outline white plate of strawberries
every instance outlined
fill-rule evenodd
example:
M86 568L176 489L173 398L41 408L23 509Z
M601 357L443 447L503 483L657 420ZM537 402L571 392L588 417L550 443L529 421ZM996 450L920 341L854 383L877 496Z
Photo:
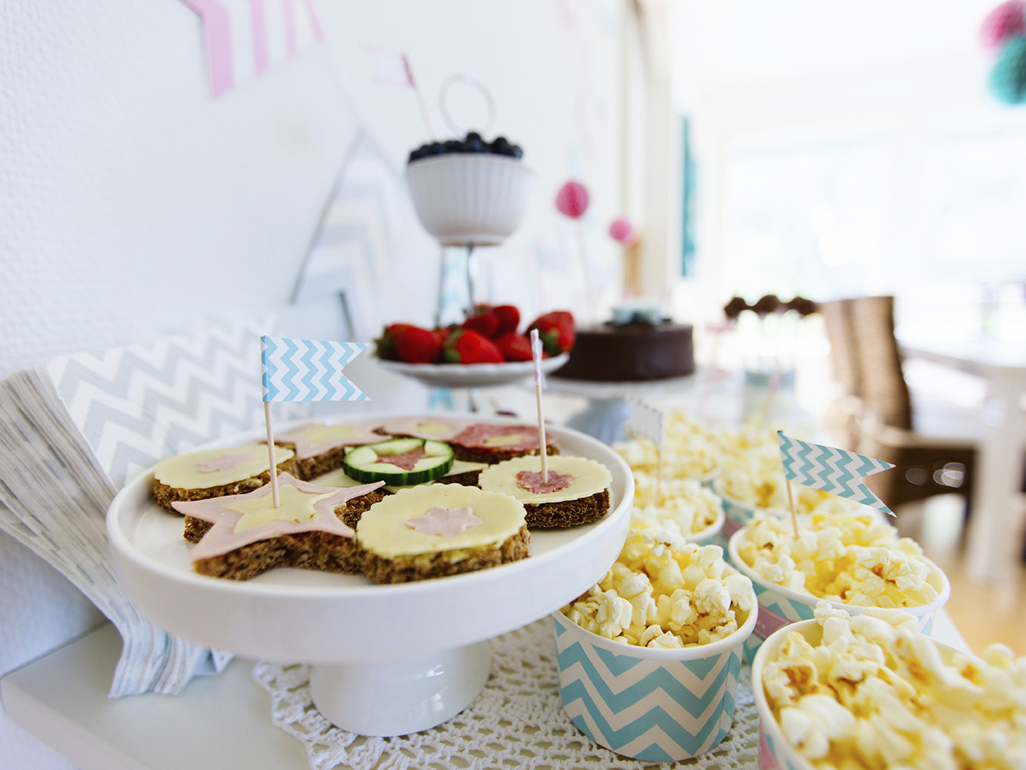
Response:
M436 387L462 388L497 386L511 384L532 375L533 367L529 334L532 329L538 329L545 351L542 368L548 374L566 363L575 338L574 318L568 311L553 311L542 315L519 333L520 313L514 305L480 305L462 324L428 330L406 322L388 325L376 342L376 357L385 368Z

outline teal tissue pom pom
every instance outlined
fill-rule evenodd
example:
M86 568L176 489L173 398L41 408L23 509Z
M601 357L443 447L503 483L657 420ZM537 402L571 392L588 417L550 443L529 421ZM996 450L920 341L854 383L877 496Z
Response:
M989 83L991 92L1000 100L1009 104L1020 104L1026 102L1026 37L1016 37L1006 42L1002 47L998 58L991 72Z

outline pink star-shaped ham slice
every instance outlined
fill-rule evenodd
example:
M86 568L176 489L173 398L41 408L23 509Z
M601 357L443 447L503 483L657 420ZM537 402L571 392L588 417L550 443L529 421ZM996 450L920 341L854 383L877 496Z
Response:
M196 463L196 469L203 473L209 473L221 471L231 470L241 464L251 460L250 455L243 453L234 453L221 456L210 460L200 461Z
M453 537L462 533L469 527L481 525L483 520L473 514L471 508L465 507L450 509L440 506L436 506L426 511L423 515L411 518L406 521L406 526L421 534Z
M283 473L277 477L282 505L279 509L274 509L270 483L248 494L227 496L195 501L173 503L173 507L179 512L214 524L189 554L194 561L221 555L252 543L286 534L321 531L351 539L355 533L336 516L335 509L350 500L366 494L383 485L382 482L343 488L318 486L296 479L289 474ZM244 520L261 522L239 529L239 524ZM298 519L289 515L299 512Z

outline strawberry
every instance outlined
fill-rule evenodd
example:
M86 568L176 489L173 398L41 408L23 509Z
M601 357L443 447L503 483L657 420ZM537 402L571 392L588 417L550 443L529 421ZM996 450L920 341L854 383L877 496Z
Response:
M400 360L396 347L397 338L401 336L409 326L409 324L397 323L386 327L379 338L375 340L376 344L376 348L375 353L378 358L389 360Z
M491 312L499 318L499 323L498 336L510 332L516 332L520 322L520 314L518 308L512 305L501 305L493 308Z
M447 339L443 351L443 361L447 363L461 363L465 364L484 363L504 363L503 356L499 348L490 339L471 329L455 328Z
M557 356L572 349L575 339L575 326L572 314L566 311L553 311L538 317L528 328L528 332L537 327L545 352L552 356Z
M442 350L442 343L434 331L415 326L409 325L395 338L395 345L399 360L409 363L434 363L439 360Z
M501 352L507 362L524 361L528 361L532 360L532 353L530 341L527 337L516 333L514 330L500 335L496 338L495 343Z
M494 339L498 335L500 324L500 318L490 311L468 317L462 324L463 328L477 332L490 339Z

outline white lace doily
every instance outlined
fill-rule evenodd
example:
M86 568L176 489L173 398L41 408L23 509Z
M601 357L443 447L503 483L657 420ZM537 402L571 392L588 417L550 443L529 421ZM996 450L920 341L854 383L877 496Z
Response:
M650 767L685 767L730 770L757 767L758 719L751 691L750 668L744 665L739 680L733 726L722 743L705 755L687 762L655 764L628 759L599 746L577 729L562 710L558 689L555 649L550 619L546 618L490 641L492 665L490 678L480 696L463 712L437 727L412 735L386 738L364 737L339 729L324 718L312 703L306 666L257 663L253 676L272 696L272 722L303 743L313 770L330 770L338 766L362 770L442 770L453 767L481 770L503 767L518 767L542 770L575 770L588 767L632 770Z

